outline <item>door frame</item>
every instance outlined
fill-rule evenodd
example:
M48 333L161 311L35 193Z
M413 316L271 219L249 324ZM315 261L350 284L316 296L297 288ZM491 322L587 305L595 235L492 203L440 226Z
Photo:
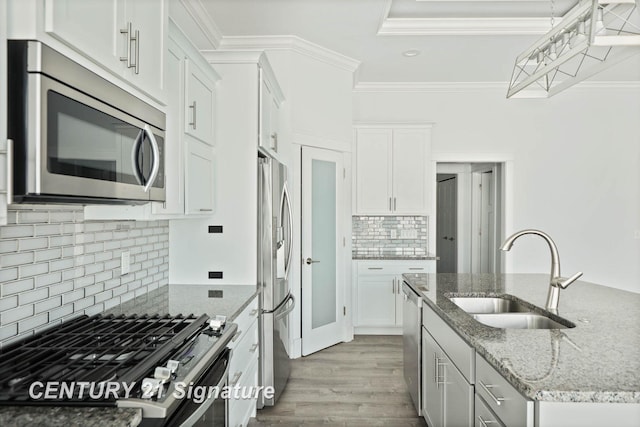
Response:
M290 358L298 358L302 356L302 251L301 247L302 243L302 151L302 147L325 149L340 152L343 157L343 166L345 170L345 176L343 192L343 211L339 217L341 222L339 225L344 235L344 280L345 284L343 298L344 304L347 309L343 322L342 341L347 342L353 340L354 333L353 329L352 296L351 282L352 278L352 262L351 258L352 246L351 236L352 232L352 157L351 153L305 141L304 145L293 141L291 147L290 189L292 194L293 235L298 237L293 239L293 248L292 252L293 262L289 277L291 290L298 303L291 315L290 346L291 351Z
M468 153L446 152L432 152L429 182L431 187L431 202L434 210L431 216L433 220L429 220L429 236L436 236L436 228L435 213L437 194L437 167L438 163L502 163L501 188L501 193L503 196L500 206L501 221L498 235L506 236L506 230L513 230L514 183L515 165L513 154L509 153ZM504 253L501 253L498 262L502 269L501 273L511 273L513 270L513 257L506 257ZM435 237L429 240L429 252L435 253Z

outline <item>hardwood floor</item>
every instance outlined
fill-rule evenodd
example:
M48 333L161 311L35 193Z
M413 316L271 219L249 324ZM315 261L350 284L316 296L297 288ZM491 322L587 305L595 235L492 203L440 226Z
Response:
M315 425L352 427L357 426L367 427L376 426L426 426L425 421L417 416L403 377L402 336L356 336L352 342L339 344L309 356L292 361L291 377L277 405L259 410L256 418L249 423L249 427L278 426L311 426Z

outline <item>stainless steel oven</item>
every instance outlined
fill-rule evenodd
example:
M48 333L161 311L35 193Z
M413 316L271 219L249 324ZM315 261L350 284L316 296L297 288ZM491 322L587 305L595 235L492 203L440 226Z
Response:
M13 158L13 202L28 202L137 203L165 200L164 154L165 114L119 87L107 81L42 43L34 41L10 40L8 44L8 138L12 141L10 153Z

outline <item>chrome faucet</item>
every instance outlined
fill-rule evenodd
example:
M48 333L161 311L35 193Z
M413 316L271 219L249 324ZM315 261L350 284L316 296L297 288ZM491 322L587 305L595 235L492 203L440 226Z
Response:
M562 277L560 273L560 263L558 250L554 242L549 235L541 231L533 229L526 229L515 233L505 240L500 250L505 251L509 251L513 245L514 241L521 236L527 234L537 235L543 238L549 246L551 253L551 274L549 290L547 298L546 307L552 313L557 314L559 299L560 289L566 289L572 283L582 276L583 272L579 272L568 278Z

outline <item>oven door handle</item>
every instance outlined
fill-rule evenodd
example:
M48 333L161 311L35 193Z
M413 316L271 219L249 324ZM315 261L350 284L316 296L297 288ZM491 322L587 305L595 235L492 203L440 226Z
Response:
M200 404L196 410L185 420L180 424L180 427L185 427L192 426L196 421L200 419L205 412L213 405L215 399L209 399L206 403ZM217 390L222 390L222 388L228 379L229 368L229 364L227 364L224 373L216 387ZM228 405L228 402L225 398L225 405Z
M149 179L144 187L144 192L148 192L156 180L159 172L160 160L159 146L158 145L152 130L148 124L145 124L143 130L147 135L149 139L152 150L152 159L153 161L151 173Z

